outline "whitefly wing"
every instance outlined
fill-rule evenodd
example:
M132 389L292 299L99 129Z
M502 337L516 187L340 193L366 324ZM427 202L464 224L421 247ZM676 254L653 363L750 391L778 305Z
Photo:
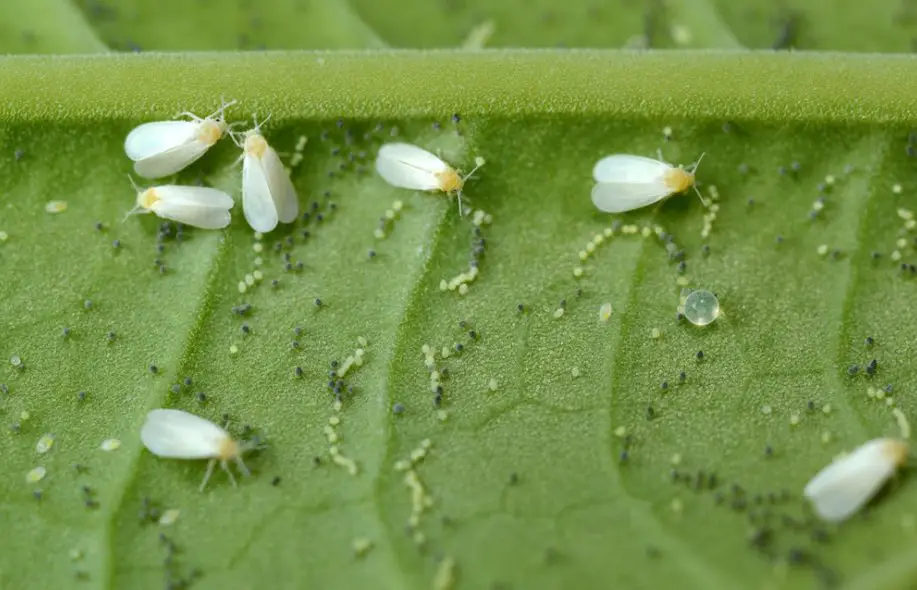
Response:
M232 197L222 191L207 187L201 187L168 185L157 187L156 192L160 199L153 206L153 210L158 216L191 226L206 229L221 229L229 225L231 221L231 215L229 211L234 204Z
M376 170L384 180L392 186L417 190L438 190L440 185L436 174L444 172L450 167L443 160L426 150L412 144L400 143L390 143L382 146L377 154L376 163Z
M669 164L654 159L641 156L624 154L616 154L600 159L595 165L593 171L593 177L596 182L605 183L640 183L651 182L662 179L665 172L672 168Z
M202 157L211 146L201 139L194 139L161 153L135 162L134 169L139 176L150 179L160 178L173 175L184 169Z
M609 213L619 213L634 210L655 203L669 195L669 190L663 182L648 184L616 183L598 183L594 185L591 196L593 203L599 210Z
M278 212L271 194L271 188L265 173L262 160L253 154L246 154L243 163L243 181L242 196L243 212L246 220L254 230L263 233L271 232L277 225L278 221Z
M194 459L212 458L218 454L221 442L229 438L228 433L217 425L205 419L183 411L171 409L157 409L149 412L141 431L141 440L150 452L160 457Z
M161 154L195 139L197 134L199 123L188 121L160 121L141 124L130 131L125 140L124 148L127 155L132 161L137 161Z
M831 463L812 478L804 489L804 495L811 501L816 512L820 517L828 521L839 522L850 517L872 498L891 476L896 468L895 462L884 450L884 445L889 441L878 439L865 444L846 456Z
M174 185L156 186L156 194L163 200L182 205L194 205L202 207L208 207L228 209L233 207L234 202L231 196L221 190L209 187Z
M295 221L298 214L298 198L290 176L285 169L275 150L271 147L267 146L261 157L262 168L276 209L276 214L279 222L288 223Z
M664 183L664 175L671 167L666 163L644 157L631 155L612 155L598 161L593 170L593 176L597 183L593 188L591 197L595 206L603 212L616 213L634 210L657 202L670 194L672 190Z

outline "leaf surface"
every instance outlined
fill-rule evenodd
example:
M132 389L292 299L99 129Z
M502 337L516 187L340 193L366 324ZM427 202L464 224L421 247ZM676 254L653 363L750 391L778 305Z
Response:
M17 542L0 556L0 586L12 587L148 588L192 576L195 587L427 588L454 563L455 588L760 588L810 588L815 580L838 579L849 588L906 588L913 575L913 481L901 479L867 513L837 530L807 522L800 490L809 477L841 451L899 430L889 405L866 394L891 382L898 406L909 416L916 353L909 313L914 301L913 242L897 210L912 206L914 160L907 155L908 130L914 125L915 64L904 57L591 51L389 52L3 58L0 68L0 157L2 345L0 379L0 418L6 425L0 528ZM309 138L292 175L308 218L255 240L237 208L225 232L167 229L153 216L122 217L134 204L122 139L133 124L182 112L211 113L222 97L239 99L232 121L273 113L264 133L276 150L293 154L301 134ZM669 161L688 165L705 152L698 176L707 197L716 185L719 209L705 238L703 206L690 194L621 217L602 216L590 204L591 167L599 157L617 152L653 155L658 147ZM144 415L155 407L177 407L222 423L225 413L235 436L262 436L270 446L246 459L254 475L234 490L219 470L199 494L205 463L156 459L138 441ZM459 169L470 170L477 155L488 161L465 188L469 206L489 212L478 276L464 297L439 286L467 268L476 236L451 199L388 188L372 171L374 152L393 137L438 150ZM178 180L211 184L239 194L238 150L225 140ZM724 315L704 329L676 320L681 278L717 293ZM338 412L327 383L363 337L366 362L348 373ZM436 370L449 369L437 409L422 346L435 350ZM429 448L414 468L423 493L395 468L429 439ZM397 199L404 205L379 240L373 232ZM668 233L687 264L682 271L654 230ZM174 525L152 523L151 510L180 509ZM578 253L608 227L612 232L583 262ZM333 445L359 467L356 476L334 461ZM45 432L56 437L50 452L39 456L35 446ZM67 210L53 215L44 209L52 198L68 202ZM27 484L26 473L41 464L46 478ZM360 558L352 547L365 538L373 548ZM611 321L599 322L599 307L611 302ZM99 449L110 437L122 441L117 451ZM870 378L863 368L875 357L879 370Z

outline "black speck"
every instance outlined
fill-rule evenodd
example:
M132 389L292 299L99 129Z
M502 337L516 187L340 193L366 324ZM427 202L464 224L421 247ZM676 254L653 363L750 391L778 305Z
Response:
M696 355L695 355L697 360L702 360L704 359L704 355L703 351L697 351Z
M62 335L63 337L67 337L69 336L71 332L70 328L66 327L65 326L62 330Z
M867 336L865 340L866 347L867 346L871 346L874 344L874 340L871 336Z
M111 331L110 331L106 334L106 338L110 341L114 341L116 338L116 336L115 332Z
M90 310L88 309L92 309L93 305L93 303L91 300L87 299L88 300L85 300L83 304L85 309Z
M240 328L242 333L246 335L250 334L251 330L247 323L243 323Z
M196 394L196 398L199 403L204 403L206 402L208 398L204 392L197 392Z
M566 300L564 299L562 299L559 304L559 307L562 308L566 308Z
M376 254L375 250L371 249L368 252L368 258L372 259L375 258Z
M518 484L519 480L519 476L516 472L512 472L509 476L509 483L510 485L514 485Z
M181 393L180 392L181 388L180 384L173 384L171 387L171 392L175 394Z
M656 411L651 405L646 407L645 412L645 416L647 420L653 420L656 416Z
M301 346L300 345L299 341L295 340L294 340L292 341L291 342L291 348L293 349L297 349Z
M873 359L866 365L865 372L870 376L874 375L877 369L877 360Z
M271 484L271 485L275 487L279 485L281 480L280 476L276 476L272 479Z
M525 309L525 307L523 303L519 303L518 305L517 303L517 311L520 313L524 313Z
M320 307L323 305L323 304L321 300L322 299L316 298L314 301L315 306Z
M392 410L395 415L399 415L403 413L405 411L405 407L403 404L399 403L395 403L393 406Z
M769 445L767 445L764 450L764 453L766 457L772 457L773 455L773 448Z
M665 390L668 389L668 383L669 382L665 381L661 383L661 389Z
M116 248L120 248L121 244L121 243L120 239L115 239L112 243L113 248L118 249Z
M464 348L464 346L460 343L455 343L454 347L457 353L458 352L462 352Z
M620 454L619 455L619 462L621 463L625 463L628 461L629 457L629 452L626 450L622 450Z
M791 548L788 552L787 558L791 565L799 565L807 563L809 560L809 556L807 552L803 549L797 548Z
M679 381L683 382L685 381L687 376L686 373L687 372L681 371L679 375Z
M157 374L159 370L157 366L152 364L150 366L149 364L148 370L153 374Z
M854 376L858 374L860 370L860 369L859 365L855 364L852 365L847 368L847 374L850 376Z
M303 371L301 367L297 366L294 370L295 376L301 378L303 375Z

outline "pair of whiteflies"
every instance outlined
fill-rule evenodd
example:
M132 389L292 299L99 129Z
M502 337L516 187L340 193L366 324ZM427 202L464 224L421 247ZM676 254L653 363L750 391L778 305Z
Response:
M298 198L292 182L277 153L260 132L260 123L240 134L234 133L225 119L225 110L236 102L223 103L216 112L202 119L191 113L184 113L190 120L159 121L141 124L128 134L124 146L127 156L134 161L135 172L142 177L152 179L174 175L198 160L227 133L243 152L238 161L243 161L242 184L242 201L244 217L254 230L263 233L271 232L279 223L291 223L298 216ZM143 189L134 183L137 194L135 207L128 215L138 213L154 213L162 218L205 229L221 229L229 225L234 201L230 195L218 189L203 186L161 185Z
M804 495L810 500L817 515L824 520L835 522L846 520L866 504L908 458L910 447L902 440L881 438L869 441L826 467L810 480L804 489ZM228 467L229 461L234 461L243 474L250 475L241 457L257 445L235 441L226 430L203 418L180 410L168 409L157 409L149 412L141 431L141 440L150 452L159 457L182 459L209 459L208 467L199 489L203 491L218 461L233 483L237 484Z

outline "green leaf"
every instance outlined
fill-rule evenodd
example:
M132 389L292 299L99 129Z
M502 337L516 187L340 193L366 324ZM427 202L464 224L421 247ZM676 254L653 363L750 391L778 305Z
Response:
M729 0L715 0L716 8L722 19L745 45L752 48L767 48L828 49L840 51L884 52L913 52L917 35L917 5L909 1L885 0L869 3L818 0L802 2L733 2Z
M107 48L69 0L8 0L0 5L0 52L6 53L55 54L105 52Z
M353 12L345 0L317 1L264 0L228 3L218 6L206 1L170 0L120 0L109 4L101 0L79 0L78 4L109 45L120 49L136 51L179 51L273 49L336 49L381 48L385 44Z
M908 588L915 574L913 478L898 479L866 513L837 529L808 522L800 489L816 470L869 438L899 433L891 408L866 392L891 382L899 408L911 415L908 393L915 385L911 270L915 250L897 209L911 206L914 161L907 156L917 74L913 61L900 57L712 52L388 52L372 53L291 53L3 58L0 62L0 232L0 320L3 363L0 420L5 424L0 526L11 542L0 555L0 587L153 588L200 571L193 587L425 588L451 573L458 588L804 588L834 575L848 588ZM133 124L182 112L211 113L221 97L239 99L231 120L274 114L263 130L278 151L294 153L301 134L309 138L293 177L309 219L264 236L261 253L238 208L226 232L187 230L156 239L161 221L150 215L122 219L134 202L121 142ZM438 149L464 171L481 155L488 161L466 188L467 205L491 213L479 274L466 295L440 290L440 283L467 269L474 238L470 219L459 219L453 200L389 188L372 171L373 154L397 127L399 139ZM599 157L616 152L652 155L658 147L670 162L689 164L705 153L698 175L705 196L717 186L719 209L708 237L701 237L706 211L692 194L617 218L598 213L590 202L591 168ZM263 435L270 447L245 458L254 475L234 489L219 469L202 495L203 462L158 459L142 448L138 434L148 409L178 407L220 423L227 413L235 436ZM725 315L704 329L675 321L681 277L717 293ZM180 177L238 191L237 149L225 141ZM414 469L431 502L411 530L412 493L396 465L429 440L431 445ZM331 363L351 356L365 336L365 363L347 375L339 413L327 385ZM432 346L437 369L448 368L439 415L421 348ZM637 226L635 236L619 228L582 262L578 252L617 220ZM331 460L328 427L359 470L355 476ZM688 265L683 276L652 229L670 233ZM405 205L383 240L372 234L395 199ZM167 527L149 521L152 510L180 509L178 520ZM265 278L242 295L238 285L258 268ZM36 454L36 444L45 432L56 438L48 454ZM877 375L847 372L877 358ZM32 485L25 474L40 464L48 476ZM51 199L67 201L67 211L46 213ZM352 544L365 538L373 548L357 557ZM610 322L599 322L599 306L613 304ZM99 445L112 437L123 445L107 453ZM809 218L819 196L824 209Z

